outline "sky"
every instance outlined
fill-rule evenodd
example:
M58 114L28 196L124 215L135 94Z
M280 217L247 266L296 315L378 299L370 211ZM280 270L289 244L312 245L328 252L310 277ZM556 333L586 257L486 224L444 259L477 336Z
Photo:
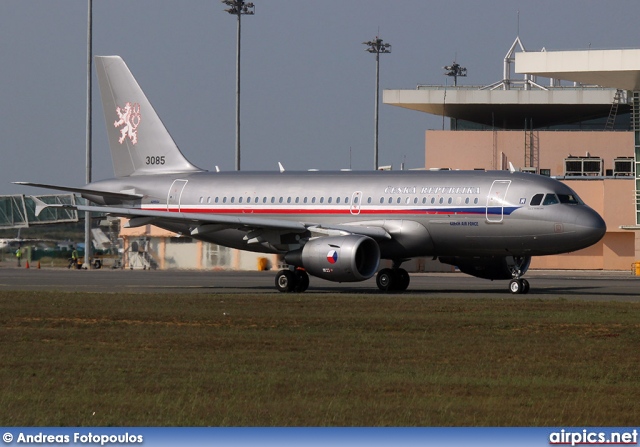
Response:
M633 48L640 48L636 19L640 16L640 3L636 0L437 1L425 0L254 0L255 15L242 17L241 100L241 144L242 170L277 170L280 161L287 170L373 169L374 143L375 56L362 43L379 37L393 46L391 54L380 55L379 165L424 167L425 130L443 128L443 118L382 104L383 89L415 89L418 84L452 84L452 80L444 75L443 67L456 61L469 72L458 84L485 85L501 80L503 58L518 34L528 51ZM223 11L227 7L217 0L93 0L93 55L121 55L187 159L201 169L235 170L236 17ZM87 0L1 0L0 5L0 109L0 194L29 194L45 192L9 183L18 180L80 187L85 184L87 70ZM92 140L94 181L114 177L94 67Z

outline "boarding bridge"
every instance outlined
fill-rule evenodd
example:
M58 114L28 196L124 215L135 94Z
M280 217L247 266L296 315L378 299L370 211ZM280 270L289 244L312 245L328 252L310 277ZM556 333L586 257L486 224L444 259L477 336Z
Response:
M77 210L68 208L54 207L47 208L42 211L39 216L35 216L35 204L34 197L48 204L60 204L75 205L78 199L72 194L64 194L60 195L44 195L36 196L14 195L8 195L0 196L0 229L26 228L35 225L54 224L58 223L79 222Z

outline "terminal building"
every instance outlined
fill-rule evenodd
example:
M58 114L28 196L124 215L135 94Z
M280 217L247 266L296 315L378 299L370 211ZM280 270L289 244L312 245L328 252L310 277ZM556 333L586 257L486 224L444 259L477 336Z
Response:
M607 232L603 240L588 249L562 255L532 258L531 268L548 269L586 269L627 270L637 258L640 242L637 230L640 218L637 169L640 141L640 50L604 50L527 52L518 37L504 57L504 79L489 85L469 86L418 85L414 90L384 90L383 103L436 115L448 118L449 129L427 130L425 134L425 169L509 169L509 164L525 172L555 177L569 185L588 204L602 215L607 225ZM446 73L455 76L463 72Z

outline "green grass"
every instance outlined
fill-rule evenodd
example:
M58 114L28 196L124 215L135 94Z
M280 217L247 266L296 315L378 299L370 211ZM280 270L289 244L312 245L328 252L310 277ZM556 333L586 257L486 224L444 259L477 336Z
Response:
M73 426L559 426L632 426L640 419L640 379L637 349L640 344L640 304L523 299L440 299L413 295L304 294L217 295L79 294L56 292L0 292L0 425Z

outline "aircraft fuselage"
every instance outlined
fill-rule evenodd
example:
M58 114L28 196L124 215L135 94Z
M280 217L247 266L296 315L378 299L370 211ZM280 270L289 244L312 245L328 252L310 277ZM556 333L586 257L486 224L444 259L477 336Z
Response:
M381 258L390 259L423 256L539 256L574 251L591 245L603 237L606 227L601 217L581 201L569 187L551 178L530 174L504 171L406 171L340 172L205 172L128 177L92 183L86 188L108 191L123 191L144 195L140 201L123 203L127 206L149 210L262 218L316 223L320 226L334 224L381 227L393 237L379 240ZM249 251L285 253L297 247L296 231L265 231L256 238L247 237L247 230L227 225L199 234L192 234L193 226L188 223L158 220L152 224L202 240ZM90 200L109 205L116 204L102 197L88 196ZM536 195L543 195L539 203L531 202ZM545 199L554 195L556 200Z

